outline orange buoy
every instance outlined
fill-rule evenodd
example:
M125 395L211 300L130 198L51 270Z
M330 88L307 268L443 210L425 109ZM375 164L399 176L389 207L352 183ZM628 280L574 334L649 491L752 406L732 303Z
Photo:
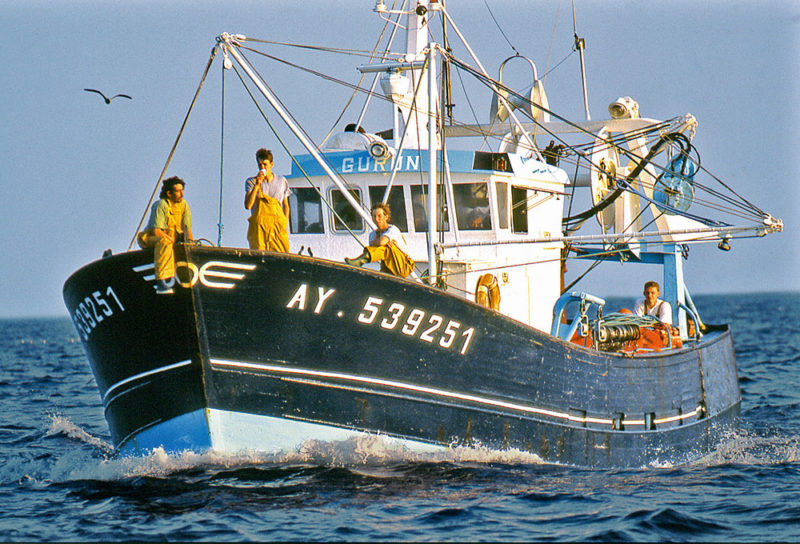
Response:
M500 294L499 285L496 278L493 274L487 273L480 276L477 282L475 290L475 302L493 310L499 310L500 298Z

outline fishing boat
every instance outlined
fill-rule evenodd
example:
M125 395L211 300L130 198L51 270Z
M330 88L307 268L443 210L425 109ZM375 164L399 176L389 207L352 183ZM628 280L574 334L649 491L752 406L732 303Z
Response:
M373 10L384 31L385 48L357 67L365 83L350 86L367 97L360 116L319 143L305 132L249 57L274 59L269 42L226 32L217 37L211 58L238 75L262 117L281 121L297 138L289 180L291 253L257 250L210 243L176 243L177 269L170 294L157 293L152 250L111 251L73 273L64 284L64 300L89 357L115 447L123 455L139 455L160 447L167 451L275 452L296 450L311 440L333 441L378 434L414 451L434 451L460 446L531 452L546 462L592 467L621 467L690 462L712 452L737 424L741 398L729 326L708 323L693 304L683 266L690 244L715 244L726 250L732 240L782 231L782 221L750 203L701 166L693 141L697 123L690 114L660 121L640 116L637 102L625 95L610 105L607 119L590 120L584 77L585 120L568 120L550 108L545 86L532 60L517 55L501 63L497 76L489 75L442 1L404 2L397 10L378 0ZM660 265L662 298L670 304L671 323L607 307L603 293L591 293L565 280L565 263L574 259L619 266ZM344 258L359 253L375 227L369 206L387 202L416 266L407 278L345 263ZM477 80L490 95L488 123L456 121L449 82L454 71ZM369 103L391 105L382 131L370 133L360 127ZM502 82L512 60L531 72L530 84L521 92ZM395 35L406 33L403 52L392 50ZM576 51L582 54L584 44L576 35ZM193 185L193 199L204 191Z

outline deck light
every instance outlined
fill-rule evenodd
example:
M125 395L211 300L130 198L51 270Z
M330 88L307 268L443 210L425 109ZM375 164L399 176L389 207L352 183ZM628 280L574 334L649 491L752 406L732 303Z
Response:
M617 100L608 106L609 113L613 119L639 118L639 104L630 97L619 97Z

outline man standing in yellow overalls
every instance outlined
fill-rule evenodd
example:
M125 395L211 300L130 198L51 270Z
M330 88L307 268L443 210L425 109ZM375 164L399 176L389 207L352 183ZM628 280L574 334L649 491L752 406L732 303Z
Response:
M256 158L259 168L259 174L246 180L244 206L251 211L247 236L250 249L265 250L283 252L289 252L288 226L289 214L289 199L290 191L287 180L281 175L272 173L273 161L272 151L261 148L257 151Z
M163 181L160 196L160 200L153 204L147 228L138 235L137 240L141 248L154 248L154 258L156 285L157 294L172 294L175 272L174 243L179 242L190 242L193 238L191 228L192 224L190 207L183 197L185 183L180 177L172 177Z

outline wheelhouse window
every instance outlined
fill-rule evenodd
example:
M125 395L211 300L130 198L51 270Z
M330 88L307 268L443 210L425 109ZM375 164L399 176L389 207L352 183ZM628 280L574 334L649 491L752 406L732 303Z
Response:
M427 185L411 185L410 189L414 227L415 232L426 232L428 229L428 206L429 202ZM447 207L443 205L446 201L443 190L439 190L437 196L437 200L440 210L444 210L440 213L440 220L439 231L449 231L449 219L447 211Z
M331 192L331 205L333 209L333 227L336 232L351 230L354 231L363 231L364 227L363 220L352 205L348 202L343 192L334 188ZM357 202L361 203L362 201L360 189L354 189L349 191Z
M490 170L504 172L513 172L513 168L511 167L507 153L481 152L475 152L473 162L473 169L478 170Z
M398 227L401 232L408 232L408 223L406 214L405 199L402 186L395 186L391 189L387 203L389 206L391 213L390 223ZM369 186L369 195L372 205L382 202L386 188L383 186Z
M313 188L294 188L289 198L290 210L290 225L291 233L296 234L319 233L324 232L322 216L321 198L317 190Z
M456 209L457 225L460 230L491 230L491 216L489 204L488 186L486 182L475 183L455 184L453 188Z
M528 201L530 190L523 188L511 186L511 202L512 232L517 233L528 233Z

